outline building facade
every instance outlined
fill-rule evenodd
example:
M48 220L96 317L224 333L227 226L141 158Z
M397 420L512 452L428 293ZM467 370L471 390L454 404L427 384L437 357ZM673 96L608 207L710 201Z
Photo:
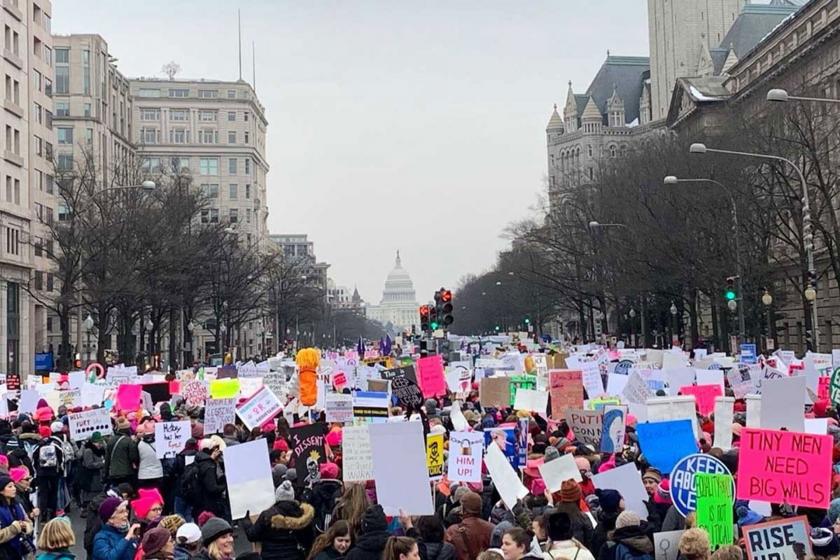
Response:
M417 328L419 319L419 306L417 302L415 290L409 273L403 268L399 250L396 256L394 267L388 275L384 287L382 296L379 305L369 305L366 310L367 318L379 322L386 327L391 326L392 334L397 334L407 329Z
M269 168L265 155L267 122L264 109L251 85L243 81L167 80L140 78L128 80L133 103L131 119L133 136L144 171L152 178L166 170L178 172L189 171L196 186L205 194L210 203L201 216L202 223L224 223L235 229L247 244L266 242L267 231L267 176Z

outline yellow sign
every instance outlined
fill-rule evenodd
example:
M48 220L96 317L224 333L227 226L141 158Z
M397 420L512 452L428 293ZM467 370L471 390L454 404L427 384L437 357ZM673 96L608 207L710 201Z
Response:
M220 398L237 398L240 390L239 378L225 378L211 381L210 386L210 392L211 398L217 399Z
M443 477L444 465L444 434L428 434L426 438L427 466L430 479L435 480Z
M606 406L618 405L622 404L620 398L616 397L602 397L600 398L592 399L587 402L589 410L597 410L602 409Z

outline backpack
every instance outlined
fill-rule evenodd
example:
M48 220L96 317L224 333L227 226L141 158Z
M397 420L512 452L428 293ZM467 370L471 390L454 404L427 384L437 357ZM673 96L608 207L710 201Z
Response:
M190 504L195 505L200 502L202 494L202 487L200 479L200 475L197 460L185 467L182 482L182 488L183 498Z
M56 444L50 441L39 448L38 467L43 469L52 468L58 468L58 450Z
M655 560L650 554L644 553L636 555L628 547L620 543L615 546L615 560Z

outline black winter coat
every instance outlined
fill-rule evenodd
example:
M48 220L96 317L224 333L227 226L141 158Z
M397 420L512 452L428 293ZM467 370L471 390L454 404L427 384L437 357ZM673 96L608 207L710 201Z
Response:
M345 560L381 560L385 545L390 535L386 530L381 531L375 531L360 535L357 541L345 556Z
M225 506L224 493L226 489L226 481L224 476L219 477L217 473L217 464L208 453L201 451L196 454L195 460L198 470L198 478L202 491L200 503L196 504L191 504L197 509L210 511L220 517L224 517L225 511Z
M424 541L426 552L426 560L455 560L456 556L456 551L454 547L451 543L439 542L432 542Z
M247 516L242 521L248 540L261 543L261 555L264 560L304 560L314 540L313 522L315 509L309 504L286 501L281 501L261 513L256 522L252 524Z
M643 522L643 526L630 526L617 529L611 534L609 540L601 549L597 560L617 560L617 546L622 545L627 548L631 556L635 557L654 556L654 548L651 539L647 534L647 528Z

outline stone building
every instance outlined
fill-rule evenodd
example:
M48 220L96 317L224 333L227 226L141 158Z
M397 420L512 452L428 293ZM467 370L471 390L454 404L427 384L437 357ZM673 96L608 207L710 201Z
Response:
M399 251L397 251L394 267L388 275L384 287L382 296L379 305L369 305L366 310L368 319L380 322L384 326L392 325L392 334L398 334L407 329L418 326L419 320L419 308L413 283L409 273L403 268Z

